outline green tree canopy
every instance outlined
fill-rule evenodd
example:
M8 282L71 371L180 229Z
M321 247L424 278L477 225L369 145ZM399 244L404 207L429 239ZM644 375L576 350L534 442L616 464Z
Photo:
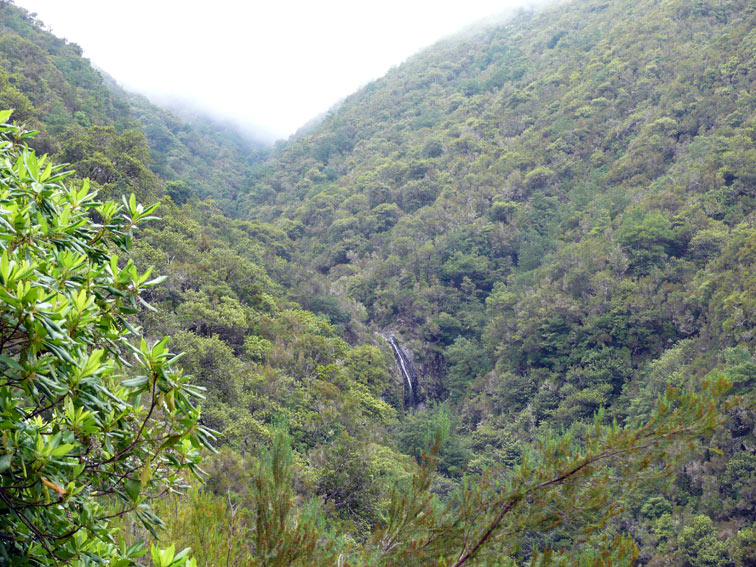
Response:
M97 201L86 180L81 187L68 187L62 182L68 173L28 149L23 142L31 135L8 123L0 126L0 432L0 563L19 565L51 565L80 560L125 565L142 550L116 548L109 526L109 519L135 510L137 518L152 532L161 521L151 513L147 498L179 485L181 468L197 472L200 446L209 444L211 433L198 424L199 411L191 399L201 397L200 389L189 384L189 378L172 368L177 357L166 348L166 338L150 346L128 319L145 304L139 293L160 282L119 257L128 250L130 238L137 225L150 219L155 206L144 208L132 197L121 204ZM0 112L0 125L8 120L10 111Z

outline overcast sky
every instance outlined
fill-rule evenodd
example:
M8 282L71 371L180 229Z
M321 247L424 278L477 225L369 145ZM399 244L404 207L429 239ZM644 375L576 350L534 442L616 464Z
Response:
M80 45L86 57L113 76L123 87L145 94L158 104L171 98L203 108L218 117L231 118L243 128L252 128L268 141L283 138L367 82L378 77L420 49L479 20L509 11L527 0L383 0L376 2L353 0L202 0L15 0L17 4L36 14L54 33Z

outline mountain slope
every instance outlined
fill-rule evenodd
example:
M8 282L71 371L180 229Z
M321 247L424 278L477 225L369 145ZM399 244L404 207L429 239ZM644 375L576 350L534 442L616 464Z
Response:
M236 529L235 505L251 510L260 447L286 421L293 445L296 499L322 501L329 529L345 536L342 550L363 539L389 510L389 485L409 472L438 421L452 426L432 489L443 499L454 493L463 474L477 475L494 467L497 481L510 477L534 440L555 439L551 432L569 428L577 443L592 431L594 414L628 425L641 423L659 407L656 399L668 386L695 385L724 374L733 382L736 395L722 425L696 457L636 492L610 495L627 510L602 532L607 541L620 532L633 536L644 564L714 565L747 564L756 504L754 298L756 176L756 3L747 0L577 1L519 15L510 22L441 42L345 100L310 134L281 146L266 160L211 124L199 130L133 96L106 87L73 45L51 37L19 9L0 3L0 103L18 108L18 118L42 130L35 147L56 154L107 195L134 192L142 199L163 198L163 220L146 230L135 244L134 259L170 278L147 298L162 310L139 317L149 335L173 334L187 371L209 388L204 419L220 431L224 452L210 462L210 491L174 504L171 533L196 547L201 538L183 527L200 518L214 529ZM389 347L379 335L395 334L420 369L421 403L407 405ZM543 547L585 550L569 527L523 535L523 557Z
M380 327L396 325L415 339L442 350L459 337L477 341L495 310L486 315L487 297L503 295L505 284L528 289L565 277L552 254L587 254L583 280L613 268L616 281L671 280L666 263L687 262L686 282L693 279L713 253L704 242L720 230L722 239L753 210L753 101L750 93L754 83L753 6L750 2L708 3L604 2L568 3L537 14L524 14L510 24L481 32L476 38L445 41L347 99L317 133L283 150L251 185L250 216L276 222L297 240L301 258L367 309L369 320ZM660 314L647 322L657 339L623 338L638 363L663 351L665 341L685 338L701 326L681 305L679 314ZM597 291L562 282L563 301L590 299ZM518 350L520 368L530 358L548 359L550 354ZM503 332L488 324L491 340ZM432 368L433 352L425 352L424 359Z
M145 97L129 93L118 86L114 79L106 76L105 84L116 97L128 102L130 114L140 122L150 149L151 169L164 180L185 184L186 188L178 199L183 201L193 195L201 199L213 198L220 209L228 216L238 215L236 200L246 189L251 174L263 161L269 150L262 145L253 144L236 131L198 115L185 119L150 103ZM174 186L174 197L179 193Z
M6 81L0 91L0 104L19 110L16 120L41 131L30 143L40 152L49 152L56 161L69 163L74 186L87 176L100 195L119 199L133 192L143 203L160 199L159 219L137 233L130 257L142 270L153 267L153 275L167 276L167 282L143 296L157 311L146 309L133 318L149 340L171 334L173 349L187 352L179 365L208 391L202 410L203 423L217 431L222 454L211 482L225 484L228 473L223 465L228 459L251 469L258 465L260 450L282 423L287 423L300 467L297 474L299 495L320 495L327 503L349 492L349 506L328 508L328 518L347 532L356 532L376 520L381 500L395 475L405 475L411 461L401 454L388 433L404 410L401 382L389 372L390 350L368 344L348 344L342 329L324 317L305 310L292 299L288 289L301 270L291 260L292 244L285 232L267 223L232 219L224 213L233 207L233 196L253 169L260 152L243 144L234 133L210 123L195 126L107 83L73 45L52 36L24 11L5 2L0 3L0 78ZM322 480L338 473L329 456L353 447L350 489ZM370 481L371 499L357 499L355 490Z
M342 314L365 315L369 330L399 332L422 367L421 385L429 403L449 399L457 410L475 468L510 457L514 446L541 431L588 420L601 407L624 424L645 416L664 387L724 370L744 396L753 396L754 331L752 281L756 176L756 4L750 1L586 1L564 3L536 13L522 13L510 23L439 43L345 100L315 133L284 148L252 182L248 216L276 223L294 239L298 257L339 298ZM733 411L712 446L716 451L686 466L665 498L679 514L673 522L680 527L697 512L741 526L752 520L753 502L746 489L726 488L737 463L754 460L754 416L748 402ZM638 520L636 537L649 543L645 557L659 559L652 521ZM750 464L738 474L756 479Z

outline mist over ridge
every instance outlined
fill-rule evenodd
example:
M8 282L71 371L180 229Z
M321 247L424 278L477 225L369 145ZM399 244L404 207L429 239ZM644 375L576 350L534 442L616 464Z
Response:
M271 142L284 139L314 117L329 110L339 100L431 44L473 22L514 5L530 3L522 0L473 0L465 4L418 2L407 4L394 0L380 4L357 4L336 0L316 4L293 2L288 4L243 6L226 0L216 3L211 11L198 2L181 3L134 1L126 11L122 5L83 0L62 3L49 0L18 0L18 4L32 11L54 32L72 39L83 48L85 56L114 77L124 87L181 112L199 110L222 121L234 120L247 137ZM98 14L97 26L86 25L86 14ZM139 40L134 42L130 30L139 29Z

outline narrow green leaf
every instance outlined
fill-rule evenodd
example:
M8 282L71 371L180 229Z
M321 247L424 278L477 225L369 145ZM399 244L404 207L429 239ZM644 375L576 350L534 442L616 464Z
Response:
M6 470L10 467L12 456L11 454L3 454L0 458L0 473L4 472Z
M148 376L138 376L140 377L128 379L121 382L121 385L127 388L139 388L145 385L148 381Z

